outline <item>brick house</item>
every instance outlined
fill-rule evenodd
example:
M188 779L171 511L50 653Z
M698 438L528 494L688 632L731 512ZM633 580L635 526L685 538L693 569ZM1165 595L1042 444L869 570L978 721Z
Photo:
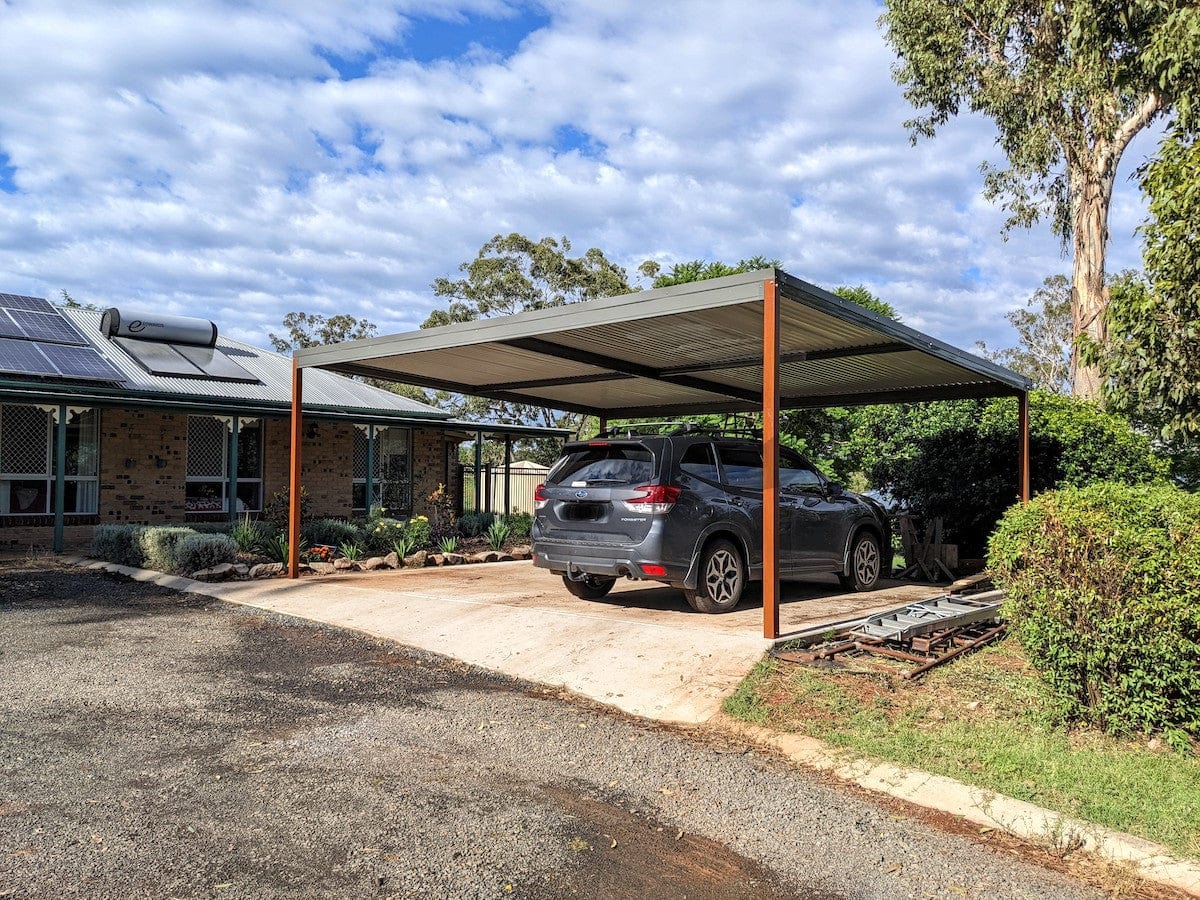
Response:
M86 546L97 523L183 523L227 520L260 513L274 494L288 489L291 359L218 335L216 327L191 344L185 331L149 339L128 331L129 316L122 331L97 310L53 307L41 299L0 294L0 548ZM477 438L481 427L491 436L559 436L557 431L457 422L447 412L335 373L315 372L305 381L303 479L313 517L363 515L370 502L384 505L392 516L430 514L429 495L444 483L460 506L462 478L457 449L463 440Z

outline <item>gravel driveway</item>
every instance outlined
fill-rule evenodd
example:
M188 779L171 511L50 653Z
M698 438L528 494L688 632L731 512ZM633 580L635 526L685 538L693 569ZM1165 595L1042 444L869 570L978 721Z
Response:
M95 573L9 566L0 575L0 897L615 897L767 898L782 897L1089 897L1101 895L1062 876L900 816L757 752L661 729L390 644Z

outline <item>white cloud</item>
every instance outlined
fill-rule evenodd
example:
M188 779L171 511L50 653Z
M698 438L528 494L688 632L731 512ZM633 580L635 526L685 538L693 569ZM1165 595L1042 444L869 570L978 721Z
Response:
M891 54L878 33L875 3L762 2L750 14L730 3L552 2L533 12L503 0L377 0L347 5L287 0L250 4L188 3L0 5L0 151L14 170L15 193L0 193L0 289L53 296L62 288L93 303L149 304L216 319L227 332L261 343L289 309L370 316L384 331L417 327L432 306L431 279L454 272L494 232L568 235L578 250L597 245L632 271L641 260L778 256L795 275L821 284L862 283L897 306L907 321L961 346L1011 340L1002 312L1022 303L1046 276L1067 268L1046 228L1000 237L1003 213L980 199L979 162L997 156L989 123L970 117L951 123L937 139L911 147L902 123L911 113L890 78ZM1144 210L1135 190L1123 181L1113 207L1113 268L1137 263L1136 229ZM476 28L450 56L422 44L429 19ZM537 24L508 56L489 45L490 22ZM1144 140L1131 149L1131 160L1152 149Z

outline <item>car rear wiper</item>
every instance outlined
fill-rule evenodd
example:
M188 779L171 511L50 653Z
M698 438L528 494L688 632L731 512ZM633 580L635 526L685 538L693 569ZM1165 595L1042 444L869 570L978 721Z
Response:
M586 481L585 486L613 485L621 485L630 483L626 480L622 479L596 479L594 480Z

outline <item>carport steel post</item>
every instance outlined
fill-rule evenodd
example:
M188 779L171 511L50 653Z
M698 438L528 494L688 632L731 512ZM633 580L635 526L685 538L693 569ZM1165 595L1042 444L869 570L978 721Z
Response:
M779 305L775 280L765 280L763 286L763 376L762 399L763 472L762 534L763 554L763 634L768 639L778 638L780 629L779 604L780 587L778 530L779 514L778 468L779 464L778 419L779 411Z

